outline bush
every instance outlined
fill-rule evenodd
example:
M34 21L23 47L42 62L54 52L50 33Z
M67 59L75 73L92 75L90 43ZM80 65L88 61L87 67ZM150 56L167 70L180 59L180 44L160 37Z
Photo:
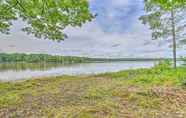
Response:
M158 72L163 72L163 71L172 69L172 65L170 61L171 60L163 60L165 61L161 61L153 67L153 69L154 71L160 73Z

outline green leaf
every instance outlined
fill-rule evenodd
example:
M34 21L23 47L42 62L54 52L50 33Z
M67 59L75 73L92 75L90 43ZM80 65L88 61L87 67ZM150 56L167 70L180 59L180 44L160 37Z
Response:
M33 34L35 36L39 38L45 38L60 41L60 40L64 40L67 36L63 32L64 29L69 26L81 26L88 21L90 21L93 17L89 10L89 5L87 0L0 0L0 32L4 33L8 33L12 21L17 19L20 18L25 22L27 23L27 26L22 30L25 31L29 34Z

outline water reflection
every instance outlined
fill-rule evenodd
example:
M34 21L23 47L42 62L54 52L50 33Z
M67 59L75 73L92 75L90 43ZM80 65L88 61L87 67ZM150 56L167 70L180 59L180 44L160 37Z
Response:
M52 68L56 68L64 66L69 66L73 64L69 64L53 63L0 63L0 72L7 71L11 71L9 70L16 71L30 70L37 71L37 70L44 71Z
M110 72L115 72L128 69L144 68L148 68L153 66L155 62L151 61L145 62L139 61L141 62L130 61L132 62L117 62L97 63L88 63L72 64L68 64L50 63L1 63L0 66L0 81L5 81L14 80L25 79L43 77L55 76L66 75L79 75L84 74L82 75L89 74L96 74Z

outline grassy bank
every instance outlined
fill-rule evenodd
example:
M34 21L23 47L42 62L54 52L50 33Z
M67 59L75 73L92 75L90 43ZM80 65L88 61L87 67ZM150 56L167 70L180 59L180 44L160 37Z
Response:
M18 118L16 117L35 118L45 117L54 118L52 117L61 118L130 118L186 118L186 84L185 86L186 75L185 68L181 68L181 67L176 70L171 69L171 68L160 65L151 69L144 69L132 70L124 71L116 73L109 73L100 75L92 76L83 76L79 77L67 76L51 78L44 78L19 82L0 83L0 117L7 117Z

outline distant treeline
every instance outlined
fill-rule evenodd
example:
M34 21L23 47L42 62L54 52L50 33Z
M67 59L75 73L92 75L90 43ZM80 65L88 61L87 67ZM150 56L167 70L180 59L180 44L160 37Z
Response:
M84 57L68 56L56 56L45 54L27 54L13 53L15 54L0 53L0 63L5 62L25 62L32 63L49 62L60 63L67 64L76 63L99 62L110 62L127 61L155 61L168 60L172 60L169 58L90 58Z
M88 58L81 57L65 56L54 56L46 54L23 54L13 53L15 54L0 53L0 60L1 64L3 62L26 62L31 63L46 62L64 63L80 63L84 62L88 60Z
M112 62L127 61L158 61L169 60L173 60L170 58L89 58L88 60L92 62Z

